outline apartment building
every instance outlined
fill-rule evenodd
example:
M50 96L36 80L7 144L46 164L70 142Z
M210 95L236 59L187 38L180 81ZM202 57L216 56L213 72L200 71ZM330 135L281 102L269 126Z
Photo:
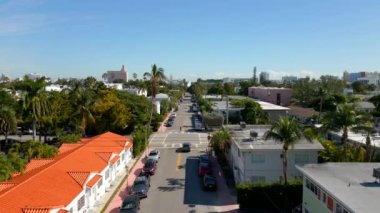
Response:
M303 202L302 204L304 213L345 213L378 212L380 208L380 202L377 201L380 196L380 184L376 176L380 176L380 163L326 163L324 164L312 164L301 166L297 166L297 168L303 175Z
M283 144L273 140L264 140L264 134L272 127L269 125L247 125L243 126L235 125L226 126L231 133L232 136L231 145L228 155L228 160L230 165L233 169L235 181L238 183L243 182L273 182L282 180L282 159L281 157ZM323 146L317 141L310 142L303 138L293 148L288 150L288 177L289 179L303 176L294 166L318 162L318 152L323 151Z
M0 183L0 212L80 212L90 212L114 182L124 169L125 171L127 163L131 160L132 156L131 150L132 146L132 139L109 132L90 138L82 139L79 143L71 144L64 144L60 147L58 155L52 159L35 159L31 160L22 174L18 174L9 181Z
M292 90L287 88L266 87L249 87L248 90L248 96L263 101L282 106L286 106L290 105L290 102L292 98Z

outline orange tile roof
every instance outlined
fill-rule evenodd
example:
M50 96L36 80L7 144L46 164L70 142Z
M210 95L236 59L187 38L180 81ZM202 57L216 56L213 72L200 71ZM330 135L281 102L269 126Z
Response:
M24 213L49 213L51 209L49 208L40 208L36 207L38 208L23 208L22 211Z
M25 169L24 172L25 173L29 172L33 170L44 166L50 163L54 162L54 159L32 159L28 164Z
M112 133L109 132L90 138L78 145L64 145L62 153L56 156L52 162L40 160L33 161L31 165L28 165L29 171L14 178L5 183L0 183L0 208L0 212L20 212L27 211L31 212L39 210L41 213L43 209L51 209L50 206L62 206L58 208L64 208L73 201L73 199L81 193L85 184L88 180L90 173L98 173L105 169L108 165L110 158L113 154L119 155L126 147L131 147L132 143L131 139ZM96 180L91 179L89 183L91 182ZM67 149L68 147L73 149Z
M95 175L86 185L91 188L92 187L95 185L102 176L100 175Z
M68 172L68 173L82 188L84 185L84 184L86 181L90 174L90 172Z
M3 190L4 191L16 185L17 184L11 183L0 183L0 194Z
M64 152L70 151L81 146L83 146L83 144L81 143L64 143L64 145L63 143L59 149L59 154L66 153Z
M110 162L113 164L114 164L119 160L120 156L114 156L111 160Z

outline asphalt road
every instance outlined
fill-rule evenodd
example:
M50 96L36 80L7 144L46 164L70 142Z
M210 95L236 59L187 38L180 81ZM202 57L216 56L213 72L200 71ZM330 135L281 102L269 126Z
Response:
M236 198L230 195L219 167L215 160L213 169L218 181L218 190L215 192L202 191L202 180L198 175L197 171L198 167L198 156L205 153L208 144L207 137L208 133L196 132L192 130L191 114L188 110L191 102L185 101L176 112L177 116L172 127L168 127L165 133L155 133L150 139L150 149L158 149L161 153L161 157L159 161L156 174L151 177L151 187L147 198L142 200L140 212L147 213L155 212L159 213L178 212L187 212L192 213L203 212L235 212L237 208ZM180 153L175 151L180 147L182 142L190 142L192 145L192 151L188 153ZM180 132L180 126L182 127Z

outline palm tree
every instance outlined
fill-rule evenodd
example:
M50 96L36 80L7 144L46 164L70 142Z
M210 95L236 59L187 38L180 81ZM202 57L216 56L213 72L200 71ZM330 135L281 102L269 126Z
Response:
M322 127L324 130L343 131L341 138L341 141L344 149L344 158L346 162L347 160L347 148L348 130L356 125L358 121L358 115L356 111L356 107L354 104L350 105L344 104L340 104L339 106L338 104L336 111L326 113L322 118Z
M365 159L366 162L370 162L372 158L374 152L373 151L371 143L371 135L375 132L374 125L373 116L368 113L362 113L364 114L357 116L360 118L360 122L356 123L358 124L351 129L355 132L360 132L364 134L366 139L366 143L365 147L366 152Z
M24 109L31 113L32 118L33 140L35 140L36 134L36 127L38 119L49 114L49 104L48 104L46 92L45 93L44 88L46 85L45 78L40 78L34 81L30 79L26 76L23 81L19 86L18 84L18 88L24 91L23 104Z
M16 130L17 124L15 112L13 109L6 106L1 106L0 109L0 133L5 135L5 143L7 143L8 138L8 134L13 131ZM1 145L0 143L0 147L1 149Z
M288 151L289 147L293 147L296 143L298 143L303 134L301 125L300 124L296 119L285 116L286 117L280 117L279 120L274 123L269 131L266 132L264 136L265 140L272 139L279 141L283 144L282 154L281 154L283 166L283 172L284 182L286 185L288 181L287 178L288 154Z
M74 109L76 109L75 116L78 116L81 130L80 130L83 135L86 135L86 128L87 128L89 124L93 124L95 123L95 119L93 115L92 116L91 107L95 104L94 95L90 90L85 88L78 84L77 83L71 91L70 90L70 95L71 103Z
M162 68L157 67L157 65L153 63L151 72L149 74L148 72L144 73L144 78L149 78L152 89L152 99L155 99L157 92L158 94L158 89L160 82L165 81L166 79L166 77L164 73L164 69Z

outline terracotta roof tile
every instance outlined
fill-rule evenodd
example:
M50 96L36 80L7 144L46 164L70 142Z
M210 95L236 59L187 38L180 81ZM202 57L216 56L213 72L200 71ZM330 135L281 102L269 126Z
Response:
M28 164L25 169L24 172L25 173L29 172L33 170L44 166L50 163L54 162L54 159L32 159Z
M112 154L112 152L97 152L96 154L103 160L108 163Z
M23 208L22 211L24 213L49 213L51 209L49 208Z
M81 143L64 143L64 145L63 143L59 149L59 154L66 153L64 152L70 151L79 147L83 146L83 144Z
M110 162L113 164L115 164L120 158L120 156L116 155L118 156L115 156L112 158Z
M102 176L100 175L95 175L87 184L87 186L91 188L92 187L97 183L99 179L101 179Z
M86 181L90 174L90 172L67 172L79 185L83 187L85 182L86 182Z
M44 209L53 209L47 207L55 206L54 209L64 208L69 204L83 191L83 186L87 183L90 173L99 173L107 167L111 156L120 154L126 147L120 146L120 142L128 142L127 146L132 146L132 139L109 132L88 139L84 142L74 145L63 145L62 152L58 155L50 162L51 159L44 161L34 160L28 167L28 172L22 174L5 183L0 183L0 208L0 212L19 212L26 211L39 213L38 211L43 212ZM96 181L91 179L89 185L93 184L92 182Z
M3 190L4 191L16 185L17 184L11 183L0 183L0 194Z

